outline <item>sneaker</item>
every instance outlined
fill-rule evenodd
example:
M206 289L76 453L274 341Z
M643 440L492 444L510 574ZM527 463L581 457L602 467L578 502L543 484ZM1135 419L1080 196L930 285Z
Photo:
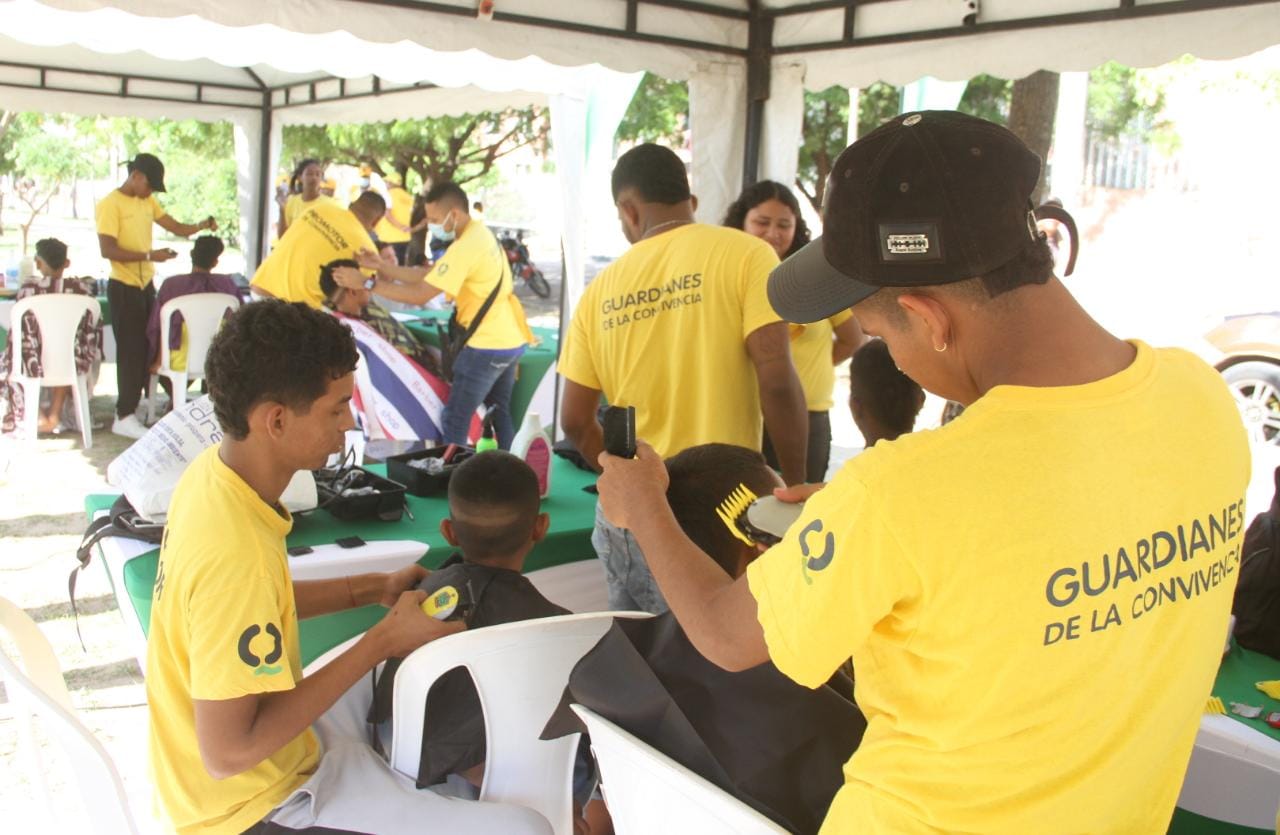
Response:
M143 423L134 415L130 415L123 418L117 418L114 422L111 429L112 433L121 436L133 439L140 439L146 434L147 429Z

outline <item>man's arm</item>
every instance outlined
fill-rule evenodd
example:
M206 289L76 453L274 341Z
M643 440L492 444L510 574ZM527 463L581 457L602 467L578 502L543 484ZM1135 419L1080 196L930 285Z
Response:
M597 460L603 449L603 431L596 415L600 402L601 392L565 378L560 411L561 428L588 464L598 470Z
M764 422L780 464L784 481L789 485L805 482L808 431L808 421L803 391L790 354L790 339L787 323L775 322L755 329L746 339L746 347L756 371Z
M372 604L393 605L402 593L413 589L430 573L416 563L393 573L371 573L324 580L294 581L293 586L298 619L303 619Z
M840 324L833 327L834 339L832 350L832 364L837 366L852 357L853 353L865 343L867 338L855 318L849 318Z
M151 261L157 263L166 261L177 256L169 249L156 249L149 252L138 252L122 248L115 236L99 234L100 255L107 260L122 263Z
M425 269L413 267L393 267L382 263L378 268L378 276L372 292L387 299L408 304L422 306L444 291L421 279L425 274ZM358 289L363 287L367 277L356 268L352 267L339 267L333 270L334 283L349 289ZM394 275L411 276L404 284L387 276Z
M405 592L385 618L363 635L355 645L311 676L306 677L291 689L272 693L254 694L226 700L194 700L195 726L201 756L207 771L216 779L226 779L254 767L303 732L374 666L389 657L403 657L431 640L461 631L466 626L461 622L442 622L426 616L419 607L426 596L425 591Z
M605 454L599 457L603 472L598 484L600 500L605 516L614 524L631 531L675 617L700 654L729 672L744 670L768 660L767 644L757 617L757 606L744 575L734 580L687 537L677 523L666 499L667 473L661 457L647 443L639 443L636 459L624 459Z
M163 215L155 220L156 224L173 234L183 237L188 237L200 231L207 229L212 231L217 229L217 224L212 216L206 218L195 224L185 224L180 222L168 215Z

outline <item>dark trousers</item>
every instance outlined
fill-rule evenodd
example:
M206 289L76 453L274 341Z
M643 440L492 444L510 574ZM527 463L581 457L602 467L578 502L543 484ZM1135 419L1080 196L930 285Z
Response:
M108 282L107 295L111 312L112 328L116 344L118 399L116 409L117 416L122 418L135 413L148 382L149 370L146 330L148 321L156 296L154 285L149 284L142 290L113 279Z
M810 483L819 483L824 481L831 453L831 428L829 412L812 412L808 413L808 444L806 456L806 481ZM775 469L779 468L777 457L766 430L763 440L763 453L768 464Z

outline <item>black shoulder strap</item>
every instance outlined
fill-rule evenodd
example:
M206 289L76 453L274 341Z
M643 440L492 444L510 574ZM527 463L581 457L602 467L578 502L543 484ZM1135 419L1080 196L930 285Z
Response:
M465 330L456 346L458 350L464 347L477 330L486 315L494 303L502 288L502 273L501 270L494 288L485 300Z

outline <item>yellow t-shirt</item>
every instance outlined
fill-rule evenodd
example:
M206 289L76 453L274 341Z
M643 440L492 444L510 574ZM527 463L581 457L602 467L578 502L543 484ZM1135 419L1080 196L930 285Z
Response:
M331 200L317 201L288 228L275 247L259 267L250 284L279 299L292 302L304 302L319 310L324 300L319 284L321 267L335 259L353 259L359 249L374 250L374 244L368 233L354 214Z
M304 200L301 194L292 194L285 203L284 214L287 227L293 225L302 214L321 203L325 203L340 206L337 200L322 194L311 201Z
M1168 826L1222 651L1245 525L1243 499L1250 472L1249 448L1233 399L1215 371L1189 353L1139 344L1130 368L1092 384L1055 388L997 386L948 426L879 443L851 461L810 502L783 541L748 568L748 578L773 662L796 682L815 687L852 656L856 678L855 697L869 724L822 829L822 833L1045 832L1163 832Z
M96 230L98 234L114 237L121 248L136 252L150 252L153 247L153 223L167 214L153 194L147 198L129 197L116 188L99 201L95 210ZM111 261L111 278L133 287L145 288L155 273L155 264L149 261L127 262Z
M811 412L827 412L834 406L833 394L836 379L835 368L832 362L834 328L853 318L851 312L843 311L827 319L807 325L790 324L792 358L803 389L807 410Z
M767 277L779 260L769 245L739 230L691 223L637 243L591 282L578 305L559 360L559 373L578 384L601 391L611 405L636 407L636 435L650 443L664 458L701 443L724 442L758 450L761 444L762 418L757 379L744 342L754 330L780 320L767 299Z
M154 592L148 641L146 689L150 713L150 769L158 800L174 828L181 833L239 833L262 818L307 779L319 761L319 740L310 728L247 772L219 781L209 775L200 756L194 721L194 700L222 700L293 689L302 676L293 586L286 560L285 537L293 524L286 511L277 512L220 460L216 446L201 453L186 470L171 500Z
M503 287L475 333L467 343L468 347L489 350L509 350L533 342L533 336L528 326L522 305L514 293L512 274L504 251L490 230L474 218L451 244L426 277L427 282L443 291L456 306L458 321L464 327L468 326L498 281L503 281Z
M403 188L392 186L389 190L390 202L390 211L395 220L405 226L409 226L413 202L413 196ZM403 243L410 240L409 233L400 231L384 218L375 226L375 234L380 241L385 244Z

